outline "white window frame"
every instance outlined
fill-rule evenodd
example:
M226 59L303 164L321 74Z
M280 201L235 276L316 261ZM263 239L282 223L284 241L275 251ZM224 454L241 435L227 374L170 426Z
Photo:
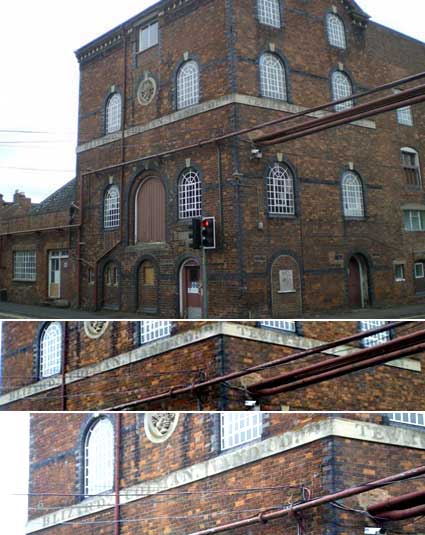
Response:
M112 185L106 190L104 198L104 229L109 229L116 228L120 226L120 191L117 185Z
M106 286L113 287L118 287L119 285L119 274L117 266L112 262L111 262L106 265L104 272L104 282Z
M414 425L418 426L425 427L425 412L397 412L393 413L388 413L387 415L390 421L407 424L408 425Z
M140 344L143 345L154 341L160 339L170 336L172 330L173 322L169 321L161 320L143 320L139 322L140 328Z
M363 218L365 214L363 185L361 180L357 173L350 171L344 173L342 180L343 206L345 217L359 217Z
M179 219L184 219L197 218L202 216L202 187L199 172L192 168L188 168L182 172L179 179L178 190Z
M414 271L415 279L421 279L425 278L424 262L416 262L414 265ZM420 269L418 272L418 268L420 265Z
M391 331L387 330L370 336L362 339L362 346L367 348L382 344L391 340ZM366 320L360 321L360 325L359 327L361 332L367 331L384 325L389 323L387 321L377 320Z
M229 412L220 413L220 422L221 450L224 451L246 444L258 439L261 439L263 426L261 411L233 412Z
M145 26L139 30L139 52L142 52L154 46L158 45L159 41L159 26L158 22L154 22L146 26ZM143 42L145 36L147 36L147 40L145 44Z
M260 72L261 92L262 97L285 101L288 101L287 77L286 68L280 57L273 53L269 52L266 52L261 55L259 63Z
M352 82L350 78L344 71L337 70L332 73L331 79L332 93L332 97L335 102L342 99L347 98L353 95L353 87ZM352 108L354 104L354 100L349 100L345 102L335 105L335 109L337 112L346 110Z
M327 34L330 45L340 49L347 49L347 40L345 24L342 18L338 14L334 13L328 13L326 20Z
M259 322L259 325L263 327L270 328L287 332L292 332L297 333L297 321L271 320L263 320Z
M62 364L63 342L63 334L61 322L51 322L44 327L39 340L39 363L38 361L39 375L39 379L50 377L61 372Z
M24 251L13 251L13 277L15 281L31 282L35 282L37 279L37 254L35 250L28 250Z
M406 269L406 265L403 263L395 263L394 265L395 277L395 281L398 282L405 282L406 278L405 277ZM401 273L398 273L398 270L401 270Z
M121 95L117 92L113 92L109 97L106 104L106 133L108 134L116 132L121 130L122 114L122 100Z
M198 104L200 99L200 77L199 66L197 62L193 60L188 60L179 69L177 76L177 109L179 110Z
M411 232L418 232L425 231L425 210L404 210L404 226L406 231ZM420 228L416 228L417 225Z
M261 24L267 25L276 28L281 28L281 9L279 0L257 0L257 7L258 19Z
M407 106L397 109L397 119L399 124L402 125L412 127L414 126L413 115L413 114L411 106Z
M414 172L416 177L415 184L407 184L414 187L422 187L422 180L420 164L419 154L416 150L409 147L401 147L401 164L406 174L410 171L410 172ZM415 160L415 165L406 165L406 160L404 156L405 154L407 155L414 156Z
M286 165L275 163L270 169L267 178L267 203L269 215L278 216L295 216L295 205L294 176L292 170Z
M87 497L104 493L113 490L114 480L114 427L110 419L105 417L101 417L94 422L90 427L86 435L84 447L84 496Z

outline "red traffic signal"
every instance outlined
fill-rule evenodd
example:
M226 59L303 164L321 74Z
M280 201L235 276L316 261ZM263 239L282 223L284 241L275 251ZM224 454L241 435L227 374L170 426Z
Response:
M207 217L202 219L201 227L202 247L205 249L216 249L216 240L215 217Z

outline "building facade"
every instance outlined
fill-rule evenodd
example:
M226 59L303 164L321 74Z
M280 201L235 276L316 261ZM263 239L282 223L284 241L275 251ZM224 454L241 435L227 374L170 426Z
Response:
M83 414L58 415L32 414L31 433L29 518L26 533L47 535L53 532L87 534L100 532L106 535L132 533L187 535L247 518L257 518L248 529L230 529L227 533L249 533L253 535L315 533L338 535L346 534L363 535L366 528L384 528L390 533L422 533L425 529L423 517L393 522L384 522L371 518L366 512L371 505L407 494L423 491L423 478L412 478L309 509L301 513L292 512L278 519L267 521L261 514L292 509L301 503L425 465L424 413L408 414L408 423L401 422L398 414L295 415L250 413L192 414L160 413L103 415Z
M12 300L29 301L63 298L77 307L123 311L144 316L192 318L211 317L297 317L317 311L422 302L425 290L425 200L422 183L424 106L409 107L301 139L259 149L252 142L257 135L274 131L269 127L231 137L222 136L297 113L422 71L425 57L424 44L373 22L353 0L270 0L163 0L78 50L81 77L75 201L75 228L16 234L6 210L0 207L2 225L12 225L2 232L1 284ZM201 252L190 247L190 229L192 218L215 217L217 248ZM38 266L31 279L22 280L18 267L25 259L21 250ZM359 103L354 99L327 110L340 111ZM65 264L72 266L72 284L67 279ZM66 238L56 246L47 237Z
M157 320L124 322L3 322L2 384L0 406L4 410L56 411L63 410L136 410L231 411L259 409L264 410L370 410L389 411L401 406L404 410L415 410L425 402L424 353L424 322L409 322L388 325L391 329L367 336L370 329L387 327L384 321L340 322L279 321L247 322L177 322ZM306 366L316 366L313 381L282 392L266 390L286 383L281 374L291 373L290 383L304 378ZM340 375L325 378L316 376L334 368L336 357L348 366ZM362 362L358 369L353 359L361 352L362 358L379 358ZM403 349L406 336L410 345ZM394 349L408 352L395 354Z

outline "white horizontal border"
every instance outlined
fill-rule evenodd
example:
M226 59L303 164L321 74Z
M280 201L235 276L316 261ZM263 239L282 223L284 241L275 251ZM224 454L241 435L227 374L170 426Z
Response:
M308 424L301 429L284 433L220 455L212 459L181 469L171 472L167 475L146 481L140 484L129 487L120 491L120 506L169 490L174 489L221 474L226 472L293 449L313 442L331 437L350 439L416 449L425 449L425 433L416 430L403 427L387 426L341 418L326 418L321 421ZM114 504L114 496L101 496L85 500L78 505L65 508L29 521L26 527L26 533L32 533L113 508Z
M65 384L71 384L99 374L138 362L189 345L220 335L226 335L232 337L251 340L303 350L318 347L324 342L302 336L293 333L283 332L268 328L251 327L247 325L230 322L211 322L197 329L159 340L139 347L129 352L113 357L108 358L100 362L68 372L65 376ZM60 374L50 378L43 379L38 382L18 389L0 396L0 407L59 387L63 383ZM416 372L421 372L421 361L409 358L402 358L387 364L388 365ZM331 355L346 355L357 350L347 345L341 345L338 349L321 352Z

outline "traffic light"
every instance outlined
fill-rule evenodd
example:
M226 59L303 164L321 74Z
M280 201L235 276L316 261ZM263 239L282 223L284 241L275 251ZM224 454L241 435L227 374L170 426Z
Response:
M189 235L190 243L190 247L193 249L200 249L201 247L201 219L197 218L193 218L192 221L191 232Z
M204 249L216 249L215 226L215 217L207 217L202 219L202 225L201 223L202 228L201 232L202 240L201 244Z

